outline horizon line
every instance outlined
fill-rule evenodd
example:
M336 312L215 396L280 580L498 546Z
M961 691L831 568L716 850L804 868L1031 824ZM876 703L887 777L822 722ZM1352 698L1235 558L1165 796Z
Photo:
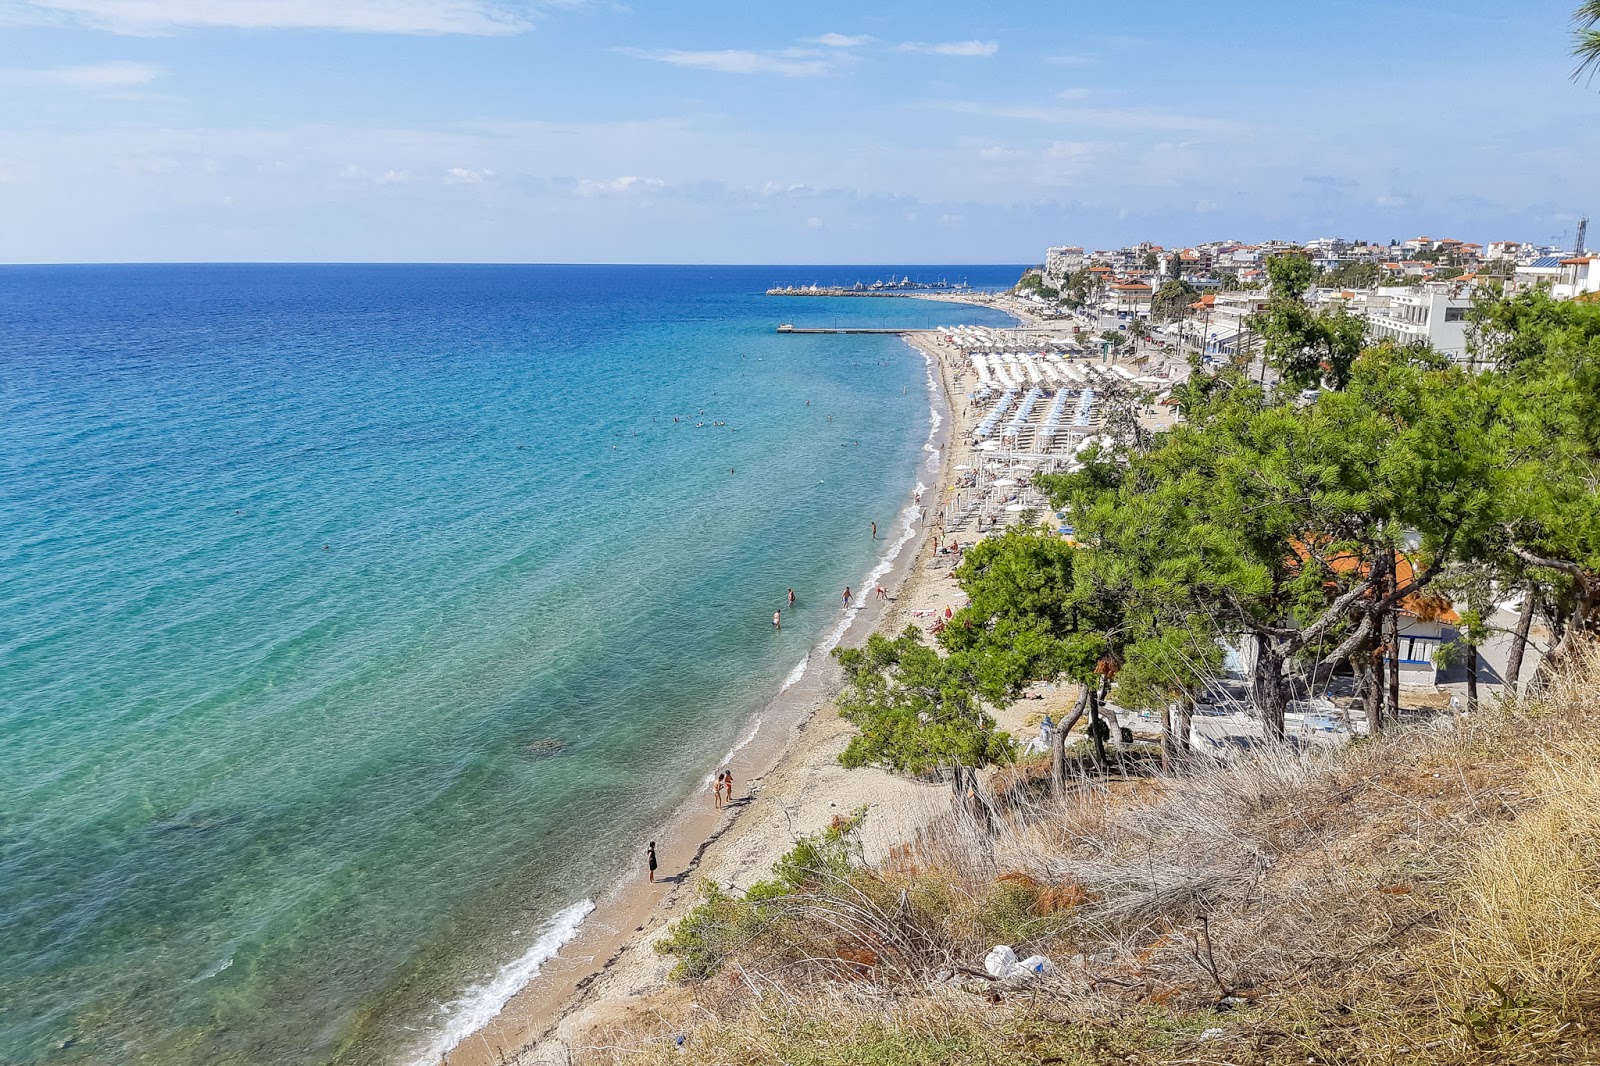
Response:
M584 261L405 260L104 260L100 261L25 261L0 263L0 269L19 267L209 266L377 266L588 267L749 267L819 268L824 267L1010 267L1036 265L1024 262L929 262L917 263L906 261L814 262L628 262Z

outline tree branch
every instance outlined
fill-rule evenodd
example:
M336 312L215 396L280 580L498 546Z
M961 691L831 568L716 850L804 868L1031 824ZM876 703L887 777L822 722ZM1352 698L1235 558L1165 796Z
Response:
M1344 617L1351 604L1371 589L1372 581L1370 575L1354 585L1338 597L1334 601L1312 625L1295 632L1299 640L1292 641L1296 650L1319 639L1324 632L1337 621Z
M1313 686L1329 677L1340 662L1346 661L1353 652L1371 637L1375 616L1374 612L1365 612L1359 625L1339 646L1313 666L1310 677Z
M1551 569L1570 575L1587 585L1589 577L1581 567L1569 561L1553 559L1539 556L1513 543L1507 546L1510 553L1532 566Z

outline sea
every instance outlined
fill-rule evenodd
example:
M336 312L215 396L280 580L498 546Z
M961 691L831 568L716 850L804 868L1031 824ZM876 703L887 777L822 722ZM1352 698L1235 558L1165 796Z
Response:
M637 862L642 839L739 743L762 708L839 629L838 593L880 566L891 541L868 536L905 506L929 446L930 378L922 357L895 335L779 335L775 326L1010 325L999 311L923 300L764 296L768 286L902 278L1008 287L1021 266L730 267L337 265L133 265L0 268L0 1063L153 1065L428 1063L481 1022L573 934L596 898Z

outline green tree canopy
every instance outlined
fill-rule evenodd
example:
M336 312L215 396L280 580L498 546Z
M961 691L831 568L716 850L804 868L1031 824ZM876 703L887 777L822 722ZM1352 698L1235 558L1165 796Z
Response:
M1152 299L1151 310L1151 317L1158 321L1171 321L1182 317L1190 306L1199 296L1198 290L1192 285L1180 279L1174 279L1166 282L1159 288Z
M1600 0L1585 0L1574 13L1574 29L1573 52L1579 63L1573 74L1574 79L1592 77L1595 71L1600 68Z
M1301 254L1269 257L1266 267L1272 285L1265 309L1251 317L1250 325L1263 339L1263 356L1289 386L1299 391L1324 384L1337 389L1346 386L1354 359L1361 351L1365 328L1363 321L1341 309L1316 313L1307 306L1303 297L1316 276L1315 266Z
M839 701L840 715L859 729L839 759L847 767L877 764L902 772L919 773L948 768L979 768L1011 751L1009 736L995 730L995 723L979 697L981 665L970 655L943 656L924 643L916 627L909 627L897 639L873 633L863 648L834 650L848 683Z

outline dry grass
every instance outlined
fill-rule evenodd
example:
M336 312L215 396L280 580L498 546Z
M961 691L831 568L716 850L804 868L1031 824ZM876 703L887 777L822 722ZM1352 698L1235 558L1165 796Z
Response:
M1131 784L1078 779L1068 797L1042 801L1020 792L1013 807L947 817L876 867L830 865L769 909L772 920L718 959L711 978L693 989L694 1006L647 1030L609 1036L597 1061L653 1062L676 1052L661 1035L680 1031L697 1062L814 1064L955 1062L1500 1063L1600 1062L1600 732L1600 653L1591 652L1551 686L1545 697L1319 754L1270 753L1229 766L1197 765L1182 775ZM974 973L995 941L1053 958L1054 975L1018 988Z

